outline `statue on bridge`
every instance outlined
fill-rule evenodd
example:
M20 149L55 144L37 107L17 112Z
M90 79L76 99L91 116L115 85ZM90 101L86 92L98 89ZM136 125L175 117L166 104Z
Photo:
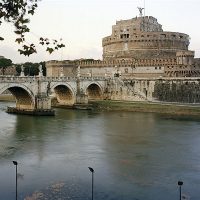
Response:
M42 65L39 65L39 75L37 76L42 77L43 76L43 72Z
M21 65L21 70L20 77L24 77L25 76L24 71L24 67L25 66Z
M60 69L60 77L64 77L64 70L62 66Z

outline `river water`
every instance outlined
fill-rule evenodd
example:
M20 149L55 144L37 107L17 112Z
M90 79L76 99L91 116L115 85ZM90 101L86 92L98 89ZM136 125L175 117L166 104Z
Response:
M179 192L177 182L181 179L184 183L182 190L184 195L193 200L200 200L200 121L187 118L183 119L160 114L125 112L104 112L56 109L56 117L38 117L18 115L13 115L5 113L6 106L13 104L0 102L0 200L10 200L15 199L15 167L12 163L13 159L19 161L18 170L18 199L23 199L30 200L37 196L37 199L74 199L78 199L87 200L91 199L91 173L88 168L89 166L94 168L94 200L164 200L179 199Z

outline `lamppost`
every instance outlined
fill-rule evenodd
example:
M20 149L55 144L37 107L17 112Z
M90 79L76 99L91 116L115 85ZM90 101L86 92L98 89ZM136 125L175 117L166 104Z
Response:
M16 200L17 200L17 168L18 162L17 161L13 161L13 163L16 167Z
M92 200L93 200L93 195L94 197L93 192L94 194L94 188L93 190L94 186L94 169L90 167L88 167L90 171L92 174Z
M179 190L180 194L180 196L179 200L183 199L182 198L182 194L181 187L183 185L183 181L178 181Z

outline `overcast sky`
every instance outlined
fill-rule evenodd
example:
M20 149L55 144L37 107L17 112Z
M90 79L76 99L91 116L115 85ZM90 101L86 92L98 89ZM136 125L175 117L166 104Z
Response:
M87 58L102 59L102 38L111 34L112 27L116 22L116 20L133 18L139 14L137 7L143 7L144 3L144 0L42 0L39 5L35 15L31 19L30 27L31 31L30 35L28 39L31 43L37 41L40 36L56 39L62 38L66 46L64 49L50 55L41 47L36 55L28 57L21 56L17 51L18 47L15 43L15 36L12 32L14 27L5 24L0 27L0 35L6 39L2 42L0 42L0 55L2 55L13 60L13 62L18 63L27 61L36 62L50 60L54 59L59 60L65 59ZM146 15L156 17L158 22L162 24L165 31L172 31L185 33L191 36L190 50L196 50L196 57L200 57L200 14L199 10L200 6L200 0L145 0Z

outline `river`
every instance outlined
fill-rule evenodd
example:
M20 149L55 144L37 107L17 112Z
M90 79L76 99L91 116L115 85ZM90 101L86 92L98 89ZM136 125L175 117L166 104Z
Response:
M70 199L74 200L77 199L87 200L91 199L91 173L87 167L91 167L95 170L94 177L94 200L160 200L179 199L179 192L177 184L179 180L183 180L182 193L192 200L200 200L200 120L193 120L189 118L183 119L166 115L147 113L121 112L105 112L56 109L56 117L40 117L6 114L5 109L13 103L0 102L0 200L10 200L15 199L15 167L11 161L18 160L18 196L20 200L24 199L29 200L37 196L37 199L50 199L54 200L59 199L65 200Z

